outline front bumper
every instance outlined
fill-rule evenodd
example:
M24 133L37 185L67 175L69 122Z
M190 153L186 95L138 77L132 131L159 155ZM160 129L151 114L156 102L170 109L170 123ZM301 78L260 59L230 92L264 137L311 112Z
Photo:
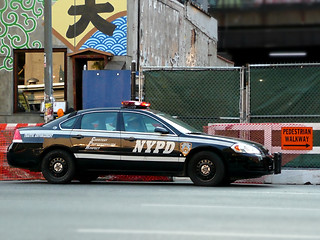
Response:
M271 155L260 156L249 154L232 154L228 160L229 165L228 166L229 176L234 179L242 179L257 178L265 175L276 174L281 174L282 154L280 153L275 153Z

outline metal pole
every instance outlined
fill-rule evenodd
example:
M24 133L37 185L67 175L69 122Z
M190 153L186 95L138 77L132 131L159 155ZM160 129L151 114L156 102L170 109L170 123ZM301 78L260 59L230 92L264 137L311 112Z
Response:
M53 101L54 103L53 94L53 85L52 62L52 12L51 14L52 8L52 0L45 0L44 3L44 52L45 50L44 57L44 84L45 88L44 95L44 106L45 104L44 121L47 122L53 120Z
M136 62L134 61L132 61L131 66L131 100L135 100L136 98Z
M141 15L141 11L140 13L141 9L140 0L138 0L138 14L137 18L138 16L137 29L138 29L137 34L137 63L136 68L139 72L140 70L140 41L141 35L140 37L141 25L140 21Z
M248 63L246 66L246 74L245 78L246 90L246 118L245 122L248 123L252 122L251 121L251 81L250 70L250 66Z

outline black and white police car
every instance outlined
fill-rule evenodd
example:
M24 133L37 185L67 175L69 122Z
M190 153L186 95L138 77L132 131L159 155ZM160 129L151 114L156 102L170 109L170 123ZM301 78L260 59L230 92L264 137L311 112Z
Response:
M195 185L214 186L229 183L239 179L254 178L270 174L279 174L281 170L281 153L272 155L261 145L257 143L219 136L212 136L201 133L177 119L163 113L149 109L149 104L144 102L125 101L122 108L104 108L83 110L73 112L39 127L20 128L15 131L13 140L7 151L7 159L10 166L27 169L42 173L46 180L51 183L67 183L75 179L85 182L94 180L103 175L116 174L152 175L191 177Z

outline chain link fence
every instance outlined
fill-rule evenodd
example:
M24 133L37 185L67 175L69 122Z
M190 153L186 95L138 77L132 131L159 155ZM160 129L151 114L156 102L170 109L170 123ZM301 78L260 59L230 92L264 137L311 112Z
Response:
M144 99L152 104L152 107L176 116L187 122L200 130L209 123L248 122L254 123L277 122L320 122L320 64L281 64L277 65L261 64L259 65L249 65L245 68L236 67L218 68L144 68L142 73Z
M316 126L320 121L320 64L284 64L274 65L266 64L262 65L251 65L241 68L237 67L231 68L144 68L140 88L144 93L144 99L151 103L152 108L162 111L177 117L200 130L208 132L208 126L218 125L222 123L228 123L223 131L218 131L218 135L232 136L236 133L237 137L260 142L265 141L267 136L272 140L276 147L272 147L272 151L283 151L284 167L293 168L320 168L320 129L314 127L313 136L313 151L286 151L281 149L280 139L281 129L273 130L272 135L266 135L264 123L294 124L307 123ZM243 123L251 123L248 125L240 125Z
M250 65L247 70L248 88L247 92L248 98L246 112L247 110L247 121L253 123L320 123L320 64L282 64L280 65ZM314 150L320 147L320 130L313 126L313 151L307 151L300 153L289 152L284 155L284 159L291 159L285 162L284 166L292 168L320 168L320 155Z
M190 69L184 68L163 68L161 69L144 69L143 73L145 82L144 89L145 94L144 99L151 103L152 108L157 109L172 115L188 123L198 129L203 131L203 127L212 122L239 122L239 104L241 95L240 90L242 68L196 68Z
M249 65L247 73L248 83L248 93L249 97L247 102L248 122L320 122L320 64L283 64L279 65Z

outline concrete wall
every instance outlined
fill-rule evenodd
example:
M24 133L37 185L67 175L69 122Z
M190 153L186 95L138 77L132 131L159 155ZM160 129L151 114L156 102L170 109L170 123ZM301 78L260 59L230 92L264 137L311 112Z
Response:
M187 3L184 5L177 1L167 0L135 0L128 3L133 6L127 9L134 9L132 15L128 13L128 18L129 28L132 34L128 34L131 43L136 44L139 42L138 49L130 49L128 44L128 53L142 66L216 66L218 62L217 59L217 21L198 8ZM137 23L140 18L140 25ZM140 17L138 13L140 9Z

